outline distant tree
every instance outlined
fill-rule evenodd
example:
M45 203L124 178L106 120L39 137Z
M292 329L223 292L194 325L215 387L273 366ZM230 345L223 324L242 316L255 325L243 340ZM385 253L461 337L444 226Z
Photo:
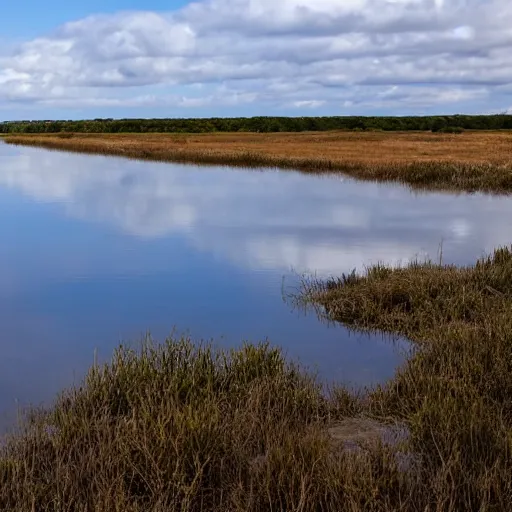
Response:
M456 116L392 117L333 116L329 117L266 117L262 116L250 118L170 119L114 119L110 118L79 121L59 121L55 120L35 121L11 121L0 123L0 133L43 133L74 132L120 133L135 132L145 133L162 132L180 133L227 132L243 131L250 132L291 132L337 130L384 130L388 131L409 130L430 130L437 132L449 127L476 130L512 129L512 115L505 113L483 116L454 115Z

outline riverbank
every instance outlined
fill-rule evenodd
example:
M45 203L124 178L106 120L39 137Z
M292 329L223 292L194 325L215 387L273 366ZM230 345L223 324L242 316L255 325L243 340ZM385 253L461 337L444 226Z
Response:
M436 510L512 510L512 497L512 250L504 248L466 268L430 263L415 263L403 268L371 267L364 276L353 274L332 280L306 283L300 300L317 306L321 314L357 329L380 330L408 336L418 348L387 385L356 393L336 385L329 392L306 371L286 361L279 350L263 345L226 352L171 338L162 347L146 343L140 352L121 349L109 365L93 368L82 386L61 396L52 409L33 413L0 452L0 510L31 510L219 510L250 511L273 510L399 511Z
M315 305L321 315L356 329L385 331L406 336L419 345L418 353L398 374L392 384L372 396L381 412L396 418L405 418L410 429L414 447L426 465L428 479L437 474L441 478L432 491L436 510L511 510L512 503L512 354L512 251L505 247L480 260L473 266L461 268L433 263L413 263L403 268L370 267L364 275L351 274L326 281L306 283L302 300Z
M250 167L271 167L300 170L313 173L338 172L360 179L379 181L393 181L403 183L417 189L502 193L512 193L512 132L468 132L457 134L386 132L307 132L261 134L245 133L199 134L81 134L65 133L41 135L9 135L2 138L7 143L86 153L120 156L141 159L198 164Z
M391 442L383 438L394 430L362 416L363 400L339 387L327 396L313 377L285 361L280 351L266 345L250 346L229 353L195 345L188 340L170 340L164 346L145 344L139 353L121 348L109 366L92 368L83 386L62 395L51 410L34 412L0 450L0 510L18 511L35 510L159 511L178 510L200 511L325 510L402 509L407 495L420 486L410 461L399 457L399 446L407 437L399 434ZM356 448L360 442L366 449Z

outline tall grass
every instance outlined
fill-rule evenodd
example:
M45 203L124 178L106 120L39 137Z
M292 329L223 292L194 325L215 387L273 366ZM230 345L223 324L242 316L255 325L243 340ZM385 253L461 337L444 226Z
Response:
M268 167L299 170L312 173L341 173L363 180L400 182L416 189L503 193L512 192L512 166L510 162L510 137L506 134L471 134L467 136L440 135L394 134L323 134L319 135L297 134L249 135L243 134L197 136L193 138L180 135L111 135L62 133L54 135L12 135L4 139L7 143L86 153L119 156L131 158L205 165L225 165L252 168Z
M467 267L415 262L403 268L372 267L363 275L354 274L306 286L303 299L318 305L329 318L359 329L384 330L408 336L418 349L390 382L357 395L335 385L331 392L300 367L286 361L279 350L267 345L247 345L236 351L222 351L184 339L169 339L162 346L147 342L137 351L119 348L110 364L93 367L80 387L64 392L48 410L33 411L0 449L0 510L19 511L223 511L362 511L512 511L512 249L503 248ZM393 444L374 434L361 438L371 425L390 433L395 424L406 434ZM345 442L357 439L358 449Z
M92 368L82 387L64 393L51 409L34 413L8 441L0 454L0 511L55 511L286 510L398 510L405 507L401 492L413 486L413 480L401 470L390 448L378 442L367 452L352 452L337 448L326 429L333 421L359 413L358 399L341 389L326 397L315 379L284 360L279 350L263 345L248 345L238 351L227 352L217 351L208 346L195 346L188 340L169 340L163 345L145 344L140 352L120 348L110 365Z
M415 262L403 268L370 267L364 275L353 274L326 281L306 284L303 299L319 306L321 312L330 318L355 328L370 330L383 330L407 336L418 344L417 353L389 384L371 394L368 406L375 414L403 418L409 426L414 451L421 457L423 470L430 480L431 505L434 510L512 510L512 343L512 249L502 248L472 266L459 268L455 266Z

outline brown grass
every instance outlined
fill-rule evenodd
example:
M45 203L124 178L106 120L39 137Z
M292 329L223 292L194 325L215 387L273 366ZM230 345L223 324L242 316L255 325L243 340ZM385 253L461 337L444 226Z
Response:
M330 393L302 369L285 361L280 351L266 345L250 346L228 353L194 345L188 340L169 340L161 347L146 343L140 352L121 349L108 366L92 368L83 386L63 394L52 409L34 413L0 451L0 510L8 511L190 511L402 511L407 512L512 511L512 250L505 248L467 268L417 262L403 268L371 267L364 276L352 275L307 286L305 299L319 304L330 318L356 328L385 330L409 336L419 347L390 383L358 395L336 385Z
M313 377L285 362L280 352L265 345L252 346L230 353L216 351L207 346L198 347L185 340L169 340L161 347L146 343L140 353L121 349L109 366L92 369L83 386L62 395L52 409L34 413L0 451L0 510L12 512L113 511L127 512L208 511L307 511L411 510L411 493L423 494L417 472L405 472L392 447L371 434L375 427L363 421L366 436L353 437L358 421L330 425L333 420L360 414L359 399L340 389L326 397ZM343 445L344 439L359 443L366 448L346 450ZM373 441L364 445L369 434Z
M348 132L311 133L235 134L79 134L11 135L5 138L7 143L29 145L81 152L201 164L221 164L251 167L267 166L296 169L311 172L342 172L361 179L398 181L417 188L499 192L509 193L512 189L512 132L467 132L455 135L426 133Z
M432 481L431 494L437 510L512 510L512 343L512 249L504 248L468 267L415 262L403 268L376 266L369 268L364 275L351 274L323 282L306 283L302 300L316 304L321 315L357 329L386 331L407 336L418 344L417 353L389 384L371 394L369 407L375 414L404 419L409 426L415 452L421 456L424 471Z

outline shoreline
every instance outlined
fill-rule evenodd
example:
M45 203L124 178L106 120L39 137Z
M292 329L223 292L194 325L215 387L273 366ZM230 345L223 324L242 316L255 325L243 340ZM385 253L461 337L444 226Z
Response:
M30 505L45 511L58 496L63 506L87 507L108 510L116 507L135 511L178 508L192 510L240 510L296 509L299 502L302 510L429 510L450 502L452 510L510 510L512 481L512 316L512 248L501 248L467 268L419 261L402 267L373 266L361 275L355 273L324 281L305 282L301 297L306 304L318 304L331 319L360 330L377 330L409 337L418 347L388 383L358 392L334 384L328 391L302 368L285 360L282 352L266 343L226 351L172 337L159 346L147 339L138 351L121 347L108 365L93 366L81 386L64 392L52 408L34 413L0 451L0 507L22 512Z
M7 135L0 138L8 144L39 147L47 149L148 160L203 165L220 165L249 168L274 168L294 170L315 174L341 174L361 180L402 183L415 190L503 194L512 194L512 132L469 132L455 135L426 133L377 133L323 132L319 133L238 134L232 133L194 135L190 134L84 134L68 133L40 135Z
M267 343L228 350L174 336L157 345L148 337L137 350L121 346L107 365L94 364L82 383L61 393L50 407L29 409L15 432L0 441L0 510L123 510L131 512L175 510L199 511L332 510L351 512L358 510L512 510L512 247L503 247L467 266L446 265L439 261L415 261L400 267L377 265L336 278L304 280L302 289L293 297L297 305L314 306L319 315L353 330L386 333L410 340L413 349L392 378L382 384L358 390L334 382L330 387L303 368L286 359L281 350ZM327 134L320 137L279 135L140 136L73 135L23 138L31 143L79 144L96 145L95 154L123 150L125 158L144 150L152 160L159 154L226 158L225 148L231 148L236 158L248 157L247 146L268 152L254 158L291 158L360 153L358 166L389 159L396 144L404 144L407 150L394 155L395 166L407 165L412 151L424 149L430 159L448 144L446 136ZM495 136L465 134L454 148L451 165L485 166ZM464 157L468 141L483 143ZM505 159L508 150L505 143L493 156ZM421 165L442 165L440 160Z

